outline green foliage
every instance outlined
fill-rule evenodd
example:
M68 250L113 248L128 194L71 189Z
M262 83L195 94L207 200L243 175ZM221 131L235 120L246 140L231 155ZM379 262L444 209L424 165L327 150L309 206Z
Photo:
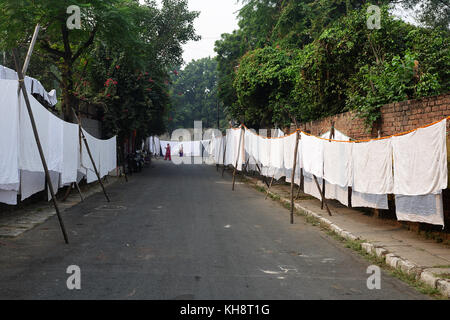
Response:
M181 128L194 128L194 121L203 121L203 128L216 128L218 115L222 127L226 127L225 117L222 109L219 105L217 86L217 60L210 58L202 58L204 59L195 60L189 63L184 69L178 72L176 70L172 76L173 82L171 86L171 110L170 114L172 119L169 124L169 131Z
M141 138L150 133L162 133L165 128L168 103L168 73L172 66L182 64L182 46L189 41L200 39L195 33L193 22L199 13L189 11L187 0L162 0L160 4L153 0L140 1L136 0L70 0L47 1L41 0L2 0L0 4L0 14L3 18L0 22L0 50L8 50L13 47L26 47L36 24L40 23L42 27L35 50L35 56L39 57L43 67L37 71L51 70L52 77L58 80L62 93L62 110L67 121L72 121L72 108L77 110L80 103L96 106L104 116L104 127L107 134L119 134L121 139L134 133ZM66 10L69 5L79 5L82 12L82 30L68 30L66 25L67 15ZM153 76L153 82L147 82ZM150 76L144 77L147 72Z
M240 29L231 35L223 35L222 40L216 43L220 73L219 84L220 90L229 94L219 96L226 103L228 116L256 127L284 124L294 118L300 121L310 121L354 109L359 116L364 118L368 128L379 118L379 107L387 103L443 93L450 88L450 73L449 31L441 28L429 29L408 24L392 16L388 6L382 6L381 29L371 30L367 28L369 2L336 0L332 1L313 0L297 1L286 0L281 2L273 1L248 1L241 14ZM271 25L256 25L265 16Z
M289 71L292 61L290 53L280 49L269 47L252 51L243 57L234 82L234 86L236 90L238 99L238 104L234 104L231 109L231 113L236 116L243 115L244 117L243 121L257 128L275 123L279 124L283 126L290 123L291 120L287 112L290 101L290 94L294 86L294 79L292 75ZM236 106L242 106L242 108L236 108Z

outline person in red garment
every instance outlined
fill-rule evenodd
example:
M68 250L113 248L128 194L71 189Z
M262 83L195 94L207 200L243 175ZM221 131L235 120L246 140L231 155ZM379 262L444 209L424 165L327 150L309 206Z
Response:
M165 148L166 150L165 159L163 160L167 161L169 158L169 161L173 161L171 159L171 149L170 144L167 144L167 147Z

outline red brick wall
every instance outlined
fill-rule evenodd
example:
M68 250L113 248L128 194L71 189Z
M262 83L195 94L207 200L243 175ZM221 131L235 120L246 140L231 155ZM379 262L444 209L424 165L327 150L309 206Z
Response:
M405 101L386 105L381 108L381 120L376 124L372 130L367 130L362 119L356 117L355 113L349 112L326 118L316 121L300 124L300 129L309 131L314 135L320 135L330 130L333 120L337 129L353 139L358 140L370 138L377 138L379 133L383 137L415 129L422 126L438 121L450 115L450 93L442 95L424 98L422 99ZM447 125L450 130L450 120Z

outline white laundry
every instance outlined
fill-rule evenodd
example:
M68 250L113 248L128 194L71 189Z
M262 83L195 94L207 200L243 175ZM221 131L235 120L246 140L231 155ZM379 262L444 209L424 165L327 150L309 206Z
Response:
M421 128L409 134L392 138L392 142L394 159L394 194L407 195L413 196L418 195L437 194L448 187L446 131L447 120L444 120L434 125L426 128Z
M388 199L387 195L367 194L361 193L354 191L352 193L352 207L355 208L362 207L380 209L387 210L389 209L388 204Z
M331 184L327 182L326 184L325 191L325 197L328 199L332 199L337 200L341 203L346 206L348 206L348 195L349 197L348 187L342 187L338 185L332 184Z
M244 160L245 155L244 144L244 139L241 139L242 134L242 130L238 129L229 129L227 131L225 159L226 157L225 165L229 165L236 166L236 160L237 162L237 170L241 171Z
M46 91L41 83L37 80L27 76L24 79L25 86L28 94L37 93L43 97L47 102L53 106L57 104L56 90L52 90L49 92ZM6 67L0 65L0 80L18 80L18 76L15 71Z
M318 188L315 180L312 174L311 174L307 172L303 171L304 175L304 193L308 194L320 200L322 199L321 193ZM321 189L323 188L323 179L321 178L317 178L317 181Z
M45 172L32 172L23 170L21 171L20 180L21 178L20 189L21 199L22 201L39 192L43 191L45 188Z
M393 182L392 159L392 150L391 139L385 139L383 140L379 140L361 143L357 143L353 145L353 190L360 193L384 195L393 193Z
M63 124L63 161L61 177L61 183L63 186L71 183L77 181L77 169L79 168L80 152L79 128L78 125L65 122Z
M284 145L283 149L284 153L284 168L289 170L293 168L294 160L295 145L297 140L297 134L293 134L283 139L283 143ZM301 158L297 158L297 168L301 168L301 164L298 160ZM297 150L301 149L301 140L299 140L299 149Z
M46 156L46 159L48 170L57 172L61 173L63 165L63 143L64 121L60 119L48 111L49 120L48 125L48 148ZM76 141L72 141L72 146L73 146Z
M350 141L351 139L340 131L336 129L334 129L334 137L332 138L333 140L342 141ZM331 131L328 131L328 132L322 135L321 138L328 139L330 138Z
M27 108L22 93L19 100L19 105L20 119L19 123L20 127L19 134L19 169L32 172L44 172L44 170L41 159L36 142ZM48 111L32 96L28 94L28 96L36 125L40 141L45 158L48 164L49 156L49 126L50 116Z
M418 196L412 196L396 195L395 198L397 220L404 221L417 222L445 226L444 220L443 201L442 192L437 194L433 194Z
M284 147L283 138L273 138L275 139L270 139L271 143L270 144L271 149L270 150L270 167L277 169L284 169Z
M60 180L60 174L59 172L49 171L49 173L53 189L54 193L57 194L59 188ZM51 201L52 199L49 185L47 189L48 197L48 201Z
M344 142L330 142L326 141L323 143L324 153L324 176L325 180L331 184L346 188L347 187L352 186L352 156L353 144Z
M15 81L0 80L0 110L2 115L0 119L0 189L5 189L9 191L18 190L19 182L19 166L18 161L19 145L18 132L19 128L18 124L19 116L17 91L18 87L18 83Z
M324 154L323 156L324 149L323 145L325 141L313 136L309 136L303 133L301 134L302 146L302 164L305 171L311 174L316 176L318 179L323 177Z
M0 203L4 203L8 205L17 205L17 198L18 192L16 191L0 190Z

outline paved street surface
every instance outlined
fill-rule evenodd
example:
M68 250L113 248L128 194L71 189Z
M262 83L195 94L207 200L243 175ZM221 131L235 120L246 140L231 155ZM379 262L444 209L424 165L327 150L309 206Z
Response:
M382 290L369 291L366 287L368 262L299 218L294 226L289 225L289 211L273 200L264 201L264 195L244 184L237 184L235 193L231 192L231 177L227 172L224 178L211 166L177 166L161 161L153 162L154 168L132 176L129 183L122 181L107 188L113 203L107 204L101 192L63 213L71 242L67 247L64 243L56 217L15 239L0 239L0 299L253 299L295 300L300 299L422 299L426 298L400 281L382 273ZM81 291L68 291L66 268L71 265L78 265L81 269Z

